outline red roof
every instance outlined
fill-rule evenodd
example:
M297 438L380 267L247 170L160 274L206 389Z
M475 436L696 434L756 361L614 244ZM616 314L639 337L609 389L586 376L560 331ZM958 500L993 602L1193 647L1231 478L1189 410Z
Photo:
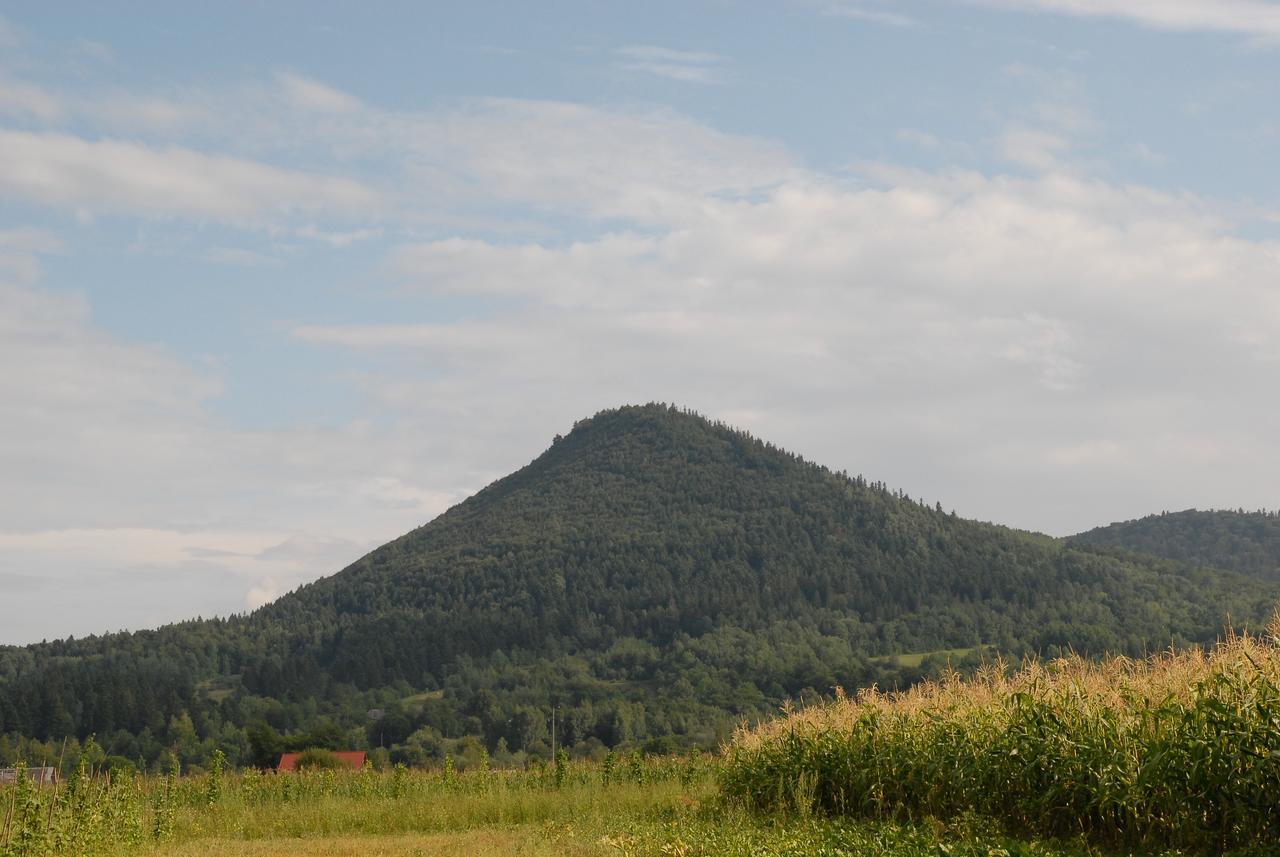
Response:
M331 753L341 765L356 770L362 770L366 757L366 751L339 751ZM281 756L277 767L277 771L296 771L298 760L302 753L286 753Z

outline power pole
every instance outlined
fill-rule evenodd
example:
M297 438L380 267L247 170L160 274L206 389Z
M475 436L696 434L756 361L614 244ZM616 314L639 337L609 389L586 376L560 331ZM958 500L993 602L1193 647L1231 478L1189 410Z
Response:
M551 756L554 763L556 756L556 715L557 707L553 705L551 719L552 723L551 736Z

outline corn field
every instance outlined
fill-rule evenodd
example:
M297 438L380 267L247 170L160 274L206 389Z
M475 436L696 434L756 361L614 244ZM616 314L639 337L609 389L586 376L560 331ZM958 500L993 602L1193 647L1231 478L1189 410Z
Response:
M21 773L15 786L0 786L0 857L106 857L148 852L167 842L186 841L208 835L234 836L324 834L326 825L381 831L394 829L398 818L406 828L431 826L422 818L446 796L469 797L514 820L530 810L521 797L556 799L577 789L607 794L614 789L668 785L677 788L710 777L712 761L701 756L679 757L608 756L601 762L571 761L561 752L553 762L518 770L479 768L458 772L448 758L438 770L411 770L400 765L389 771L312 769L293 774L255 771L224 772L219 758L212 759L208 774L180 777L175 767L166 777L94 772L82 766L58 786L38 785ZM285 825L280 830L254 830L272 824Z
M724 793L754 809L916 823L928 818L945 820L975 814L995 820L1011 833L1041 837L1084 838L1099 845L1144 851L1173 847L1203 853L1274 848L1280 839L1280 626L1274 623L1266 636L1233 636L1212 649L1170 652L1145 660L1115 659L1100 663L1075 658L1027 664L1014 673L997 662L967 681L955 676L897 693L866 692L800 711L735 736L719 775Z

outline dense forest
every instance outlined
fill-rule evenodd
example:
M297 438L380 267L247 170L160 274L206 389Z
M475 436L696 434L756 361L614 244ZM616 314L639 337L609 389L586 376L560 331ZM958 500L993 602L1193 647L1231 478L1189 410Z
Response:
M1074 651L1137 655L1162 646L1210 642L1228 621L1257 622L1270 613L1280 594L1280 582L970 521L862 478L828 470L731 428L666 405L614 409L579 422L534 462L340 572L306 586L249 615L176 624L162 629L0 649L0 763L18 756L73 759L89 734L119 761L154 768L171 749L190 768L220 747L235 764L270 764L283 749L370 747L379 759L422 764L452 753L463 765L485 753L505 763L548 754L552 737L577 755L598 755L613 747L663 749L714 745L739 720L766 715L787 699L831 693L834 687L907 684L947 663L970 664L994 650L1013 656Z
M1071 541L1081 545L1110 545L1179 561L1187 564L1231 570L1272 581L1280 581L1280 512L1263 510L1248 512L1241 510L1223 510L1203 511L1193 509L1174 513L1168 512L1097 528L1073 537Z

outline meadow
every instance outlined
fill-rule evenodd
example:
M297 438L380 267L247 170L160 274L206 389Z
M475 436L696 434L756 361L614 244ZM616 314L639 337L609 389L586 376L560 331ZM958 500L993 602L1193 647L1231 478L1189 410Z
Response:
M466 855L615 855L714 855L718 857L741 855L973 855L1075 855L1091 853L1077 846L1019 842L969 818L954 824L908 825L750 812L719 797L720 762L710 757L642 757L637 754L600 763L568 762L523 770L423 770L361 771L312 770L294 774L212 772L196 776L96 775L84 769L55 789L22 784L0 790L4 819L0 835L0 855L7 857L125 857L308 857Z

